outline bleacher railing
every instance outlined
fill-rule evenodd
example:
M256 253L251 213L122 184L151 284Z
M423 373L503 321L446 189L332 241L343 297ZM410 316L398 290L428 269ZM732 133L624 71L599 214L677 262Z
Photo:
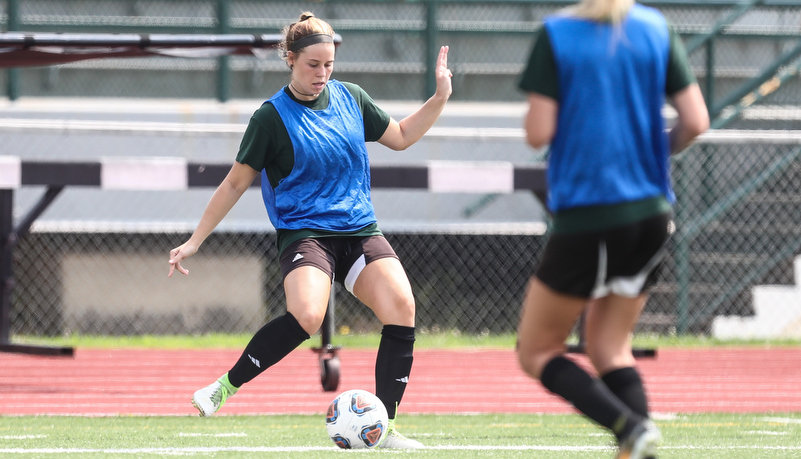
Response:
M532 33L539 28L543 17L575 2L567 0L433 0L389 2L374 0L341 0L293 2L278 0L192 0L181 2L159 0L86 2L77 0L8 0L0 4L0 27L7 31L41 32L231 34L280 33L282 27L295 20L301 10L309 10L330 21L345 43L338 53L337 74L363 84L369 92L379 86L383 98L393 100L423 100L434 91L433 65L439 45L452 45L451 64L455 74L454 100L489 101L521 101L515 84L529 53ZM683 0L648 0L641 2L660 9L687 41L693 66L715 115L743 85L758 77L801 38L801 0L717 0L700 2ZM6 94L12 100L22 96L175 97L230 99L264 96L285 80L286 68L276 56L265 59L221 57L216 59L186 60L178 64L149 59L146 63L129 60L71 64L50 69L4 71ZM794 91L781 91L765 103L791 104L800 102ZM157 75L161 78L160 86L152 81ZM139 78L123 77L135 73Z

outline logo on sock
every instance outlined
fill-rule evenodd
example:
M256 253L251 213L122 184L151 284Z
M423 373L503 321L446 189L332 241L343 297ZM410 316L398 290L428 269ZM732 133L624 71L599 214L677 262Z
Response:
M259 360L256 359L249 354L248 355L248 356L253 363L259 368L260 368L260 364Z
M293 263L299 260L304 258L302 254L298 253L297 253L293 259L292 261Z
M404 376L404 377L398 379L394 379L397 381L406 384L410 381L409 380L408 376Z

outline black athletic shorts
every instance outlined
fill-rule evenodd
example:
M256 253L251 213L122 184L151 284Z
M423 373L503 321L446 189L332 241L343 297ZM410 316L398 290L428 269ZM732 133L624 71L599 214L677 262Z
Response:
M553 290L568 295L587 298L600 298L611 293L628 297L636 297L648 290L655 282L665 254L665 244L669 236L671 223L671 213L665 213L631 224L594 232L552 234L544 249L544 255L535 273L536 277Z
M294 242L285 248L280 258L280 265L284 279L293 270L302 266L314 266L327 273L332 280L340 282L349 292L353 293L353 286L359 275L366 265L378 259L391 257L398 258L396 254L386 239L382 236L345 236L339 237L304 238Z

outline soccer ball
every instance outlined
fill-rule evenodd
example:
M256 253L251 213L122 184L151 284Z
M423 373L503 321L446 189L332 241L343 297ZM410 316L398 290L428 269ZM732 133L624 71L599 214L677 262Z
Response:
M389 421L387 411L381 400L371 393L364 390L349 390L338 395L329 405L326 416L326 426L328 434L338 447L345 449L357 449L372 448L378 445L386 435Z

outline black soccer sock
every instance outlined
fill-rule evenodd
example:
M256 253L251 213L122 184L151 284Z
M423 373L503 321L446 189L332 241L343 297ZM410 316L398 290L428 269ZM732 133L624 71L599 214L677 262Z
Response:
M413 361L413 349L415 338L415 328L395 325L385 325L382 330L382 335L375 364L376 395L384 404L387 410L389 419L395 419L397 407L400 403L407 385Z
M562 356L558 356L549 361L543 369L540 380L545 388L562 397L569 402L582 413L597 423L611 430L619 440L627 435L637 424L641 419L621 401L599 380L591 376L572 361Z
M228 379L233 386L238 387L250 381L274 364L281 360L304 341L310 338L309 334L304 330L292 314L287 312L285 315L271 321L262 327L251 339L238 361L228 373Z
M642 380L639 373L635 367L626 367L611 371L603 375L601 379L615 396L625 404L635 413L643 417L649 417L648 403Z

